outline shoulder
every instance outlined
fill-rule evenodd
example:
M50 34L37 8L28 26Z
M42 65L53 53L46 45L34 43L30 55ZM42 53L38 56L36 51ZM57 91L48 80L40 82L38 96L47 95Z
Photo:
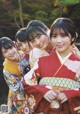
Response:
M52 61L54 54L52 54L50 55L44 56L39 58L39 62L48 62Z
M70 59L78 61L80 61L80 57L79 57L73 53L72 54L70 58Z

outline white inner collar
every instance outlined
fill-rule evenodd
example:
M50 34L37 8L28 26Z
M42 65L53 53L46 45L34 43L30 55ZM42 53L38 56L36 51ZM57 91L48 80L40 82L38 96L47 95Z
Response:
M65 57L64 58L62 57L61 56L58 52L57 50L56 52L61 63L64 64L65 61L70 57L71 53L70 53Z

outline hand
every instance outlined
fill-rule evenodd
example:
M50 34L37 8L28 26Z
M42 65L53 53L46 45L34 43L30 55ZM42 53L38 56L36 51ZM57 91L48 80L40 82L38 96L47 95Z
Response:
M48 102L52 102L57 96L57 95L53 90L49 90L44 96L44 97Z
M80 106L79 106L75 108L74 107L74 111L77 111L77 113L80 113Z
M73 44L72 46L71 44L71 52L72 52L77 55L77 53L80 53L78 48Z
M67 101L67 97L66 97L65 93L61 92L57 95L59 96L57 97L59 101L60 99L61 103L65 103L63 102Z

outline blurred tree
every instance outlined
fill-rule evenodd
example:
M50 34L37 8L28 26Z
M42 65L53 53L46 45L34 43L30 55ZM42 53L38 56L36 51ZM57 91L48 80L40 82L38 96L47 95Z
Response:
M63 4L62 5L61 0L0 0L1 4L0 5L0 23L4 25L5 24L9 25L11 23L12 27L14 25L18 29L24 26L26 26L29 21L34 19L38 19L42 21L49 26L50 26L53 21L57 18L62 16L63 17L68 17L78 22L76 23L79 23L79 21L78 21L80 17L80 4L75 4L76 5L72 4ZM79 5L79 7L77 7L78 5ZM78 27L79 29L79 26Z
M24 27L24 24L22 14L22 5L21 0L18 0L19 6L19 14L22 27Z
M40 20L44 22L45 23L47 23L48 14L44 11L37 11L35 14L35 18L38 20Z

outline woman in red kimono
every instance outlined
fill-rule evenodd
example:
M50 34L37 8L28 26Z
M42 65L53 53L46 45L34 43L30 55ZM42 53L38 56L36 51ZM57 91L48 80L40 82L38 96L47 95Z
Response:
M28 103L29 101L30 107L31 105L32 114L77 114L76 110L75 112L74 109L74 108L80 105L80 81L79 83L80 77L80 58L78 58L75 54L71 52L70 48L71 46L75 41L77 37L77 35L75 27L73 23L70 19L66 18L57 18L51 26L50 37L52 44L54 45L56 49L52 55L44 57L38 59L33 68L24 76L23 83L24 89L27 94L28 94L29 98Z

